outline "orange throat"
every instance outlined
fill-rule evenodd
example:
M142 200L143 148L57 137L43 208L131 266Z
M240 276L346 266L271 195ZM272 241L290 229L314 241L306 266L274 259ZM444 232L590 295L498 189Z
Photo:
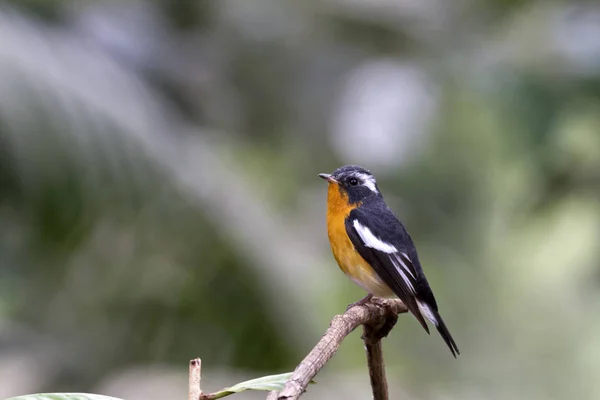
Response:
M327 226L328 234L333 254L339 266L346 274L348 273L347 262L348 255L356 251L347 234L345 226L345 221L350 213L357 205L350 204L348 197L335 183L329 183L328 191L327 210Z
M381 280L376 274L372 268L362 257L358 252L351 241L346 230L345 222L351 211L360 206L360 203L354 204L350 204L347 195L341 191L338 185L334 183L329 183L328 191L327 224L328 235L334 257L340 268L344 273L358 285L368 292L377 296L388 297L394 294L391 291Z

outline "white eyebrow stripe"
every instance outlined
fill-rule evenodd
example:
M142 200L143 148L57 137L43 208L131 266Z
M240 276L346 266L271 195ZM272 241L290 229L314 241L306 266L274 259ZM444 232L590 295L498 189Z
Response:
M362 173L357 173L355 176L365 183L363 184L368 188L374 193L378 193L378 191L376 187L376 183L375 178L371 175L366 174Z
M368 227L364 226L356 219L353 222L353 226L366 246L389 254L397 252L396 247L388 243L384 242L375 236Z

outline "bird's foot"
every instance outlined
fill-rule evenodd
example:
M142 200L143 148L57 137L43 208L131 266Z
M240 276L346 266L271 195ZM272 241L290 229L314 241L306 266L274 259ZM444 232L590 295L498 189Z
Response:
M347 306L346 311L347 311L353 307L356 306L361 306L366 304L370 302L373 297L373 295L369 293L365 297L358 301L350 304Z

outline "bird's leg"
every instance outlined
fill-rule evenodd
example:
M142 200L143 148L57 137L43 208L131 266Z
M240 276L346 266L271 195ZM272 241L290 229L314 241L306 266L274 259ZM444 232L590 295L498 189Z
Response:
M350 304L347 306L346 311L355 306L360 306L364 305L369 302L370 302L373 297L373 294L370 293L365 296L365 297L358 301Z

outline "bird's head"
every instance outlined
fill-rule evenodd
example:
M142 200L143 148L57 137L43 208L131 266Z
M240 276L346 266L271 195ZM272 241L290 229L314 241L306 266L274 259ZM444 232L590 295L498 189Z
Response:
M347 165L337 169L330 174L323 173L318 176L328 181L330 185L336 185L340 191L347 195L350 203L359 203L371 197L376 197L381 195L377 186L375 178L368 170L356 165Z

